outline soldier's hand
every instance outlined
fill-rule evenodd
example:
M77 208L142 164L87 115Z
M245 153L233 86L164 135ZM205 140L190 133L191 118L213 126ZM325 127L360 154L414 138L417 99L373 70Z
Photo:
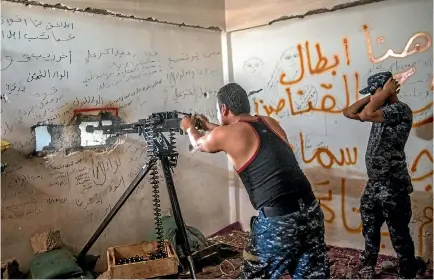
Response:
M196 115L195 118L199 120L201 124L201 126L204 131L208 131L210 130L209 125L210 124L209 120L206 116L202 115Z
M388 91L386 92L390 95L396 94L400 86L399 82L392 77L384 84L383 90Z
M200 115L196 115L195 117L200 120L204 122L209 122L209 120L205 115L201 114Z
M195 120L193 117L189 116L184 116L181 121L181 126L184 131L187 131L188 128L194 124L194 120Z

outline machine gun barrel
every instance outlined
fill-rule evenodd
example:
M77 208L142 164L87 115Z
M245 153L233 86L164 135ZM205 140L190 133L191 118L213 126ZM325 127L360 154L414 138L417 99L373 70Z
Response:
M195 114L191 113L181 112L177 112L177 113L183 115L192 116Z
M95 131L102 131L103 134L121 134L134 133L138 133L139 131L139 126L136 122L131 124L116 124L108 125L94 126L90 125L86 126L86 132L91 133Z
M164 112L154 113L147 118L143 119L139 119L137 122L128 124L118 121L114 121L109 125L104 125L100 122L98 126L94 126L90 125L86 126L86 132L91 133L95 131L102 131L103 134L117 134L137 133L140 135L142 134L145 128L152 128L154 131L159 132L181 131L180 126L181 118L179 118L178 114L183 114L176 111L170 111Z

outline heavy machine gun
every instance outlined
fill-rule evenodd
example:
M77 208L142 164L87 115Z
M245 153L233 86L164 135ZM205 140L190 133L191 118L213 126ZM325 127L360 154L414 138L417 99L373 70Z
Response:
M92 133L95 131L101 131L105 134L109 134L118 135L130 133L136 133L144 137L147 144L148 160L112 209L83 248L77 257L78 262L83 262L87 253L122 206L148 173L150 172L150 181L153 191L153 201L155 224L155 228L157 239L157 251L154 258L163 258L167 256L164 247L164 242L159 193L159 179L157 162L160 161L164 175L172 208L175 221L182 241L181 245L183 252L187 259L190 272L192 278L196 280L195 270L190 247L172 176L173 168L177 167L178 155L176 148L176 133L184 134L180 126L181 121L180 114L192 115L175 111L152 113L148 118L141 119L134 123L126 124L119 121L115 121L110 125L104 125L100 122L97 126L87 126L85 131ZM164 136L163 132L169 132L169 140ZM200 127L200 122L196 122L196 126Z

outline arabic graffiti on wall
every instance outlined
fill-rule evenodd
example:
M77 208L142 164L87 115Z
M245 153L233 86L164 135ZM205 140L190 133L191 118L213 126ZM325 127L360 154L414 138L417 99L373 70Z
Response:
M2 40L26 40L30 42L33 40L47 40L51 39L57 42L71 41L76 37L73 35L74 27L74 23L65 21L59 22L45 22L31 17L25 18L18 16L13 17L15 18L1 18L2 34ZM29 32L22 32L19 28L24 25L24 26L29 28ZM66 32L68 35L66 36Z
M329 224L337 223L337 212L341 214L340 220L346 232L353 235L361 236L362 228L362 223L360 217L360 211L358 207L351 207L346 200L348 187L346 178L342 178L337 184L340 185L340 191L336 193L332 191L333 185L330 180L312 182L318 196L317 197L321 202L321 206L325 215L325 222ZM433 213L433 206L426 206L413 214L412 224L417 223L415 237L417 252L420 256L427 252L424 251L424 239L432 237L432 231ZM433 171L431 170L423 173L412 178L413 183L419 182L428 179L429 183L426 185L425 190L427 193L432 192L432 181ZM411 170L414 174L417 172L420 162L423 156L426 156L432 165L432 156L428 150L422 150L414 160L411 165ZM359 220L358 226L351 226L349 223L350 219L354 224L354 220ZM386 231L382 231L382 237L389 237L389 233ZM352 215L349 219L348 209L352 209L350 210L358 215ZM341 205L338 209L334 209L333 205ZM387 246L384 243L381 245L383 249ZM335 199L339 200L337 204L333 203ZM324 191L327 193L324 195Z
M382 56L378 58L374 58L373 49L368 25L363 25L363 29L367 45L367 50L368 56L371 62L378 63L387 59L390 57L403 58L419 52L419 53L424 52L430 48L432 41L431 37L428 33L424 32L420 32L415 34L408 40L406 45L403 50L399 53L395 53L391 48ZM418 38L423 38L424 43L422 47L419 43L414 44L414 41ZM384 38L378 38L377 41L380 44L384 43ZM413 46L412 50L409 48Z
M43 54L24 54L19 58L12 58L14 57L8 55L4 56L5 64L2 57L2 62L1 71L5 70L11 66L13 62L21 63L25 62L23 63L29 62L35 60L41 60L49 62L60 62L65 59L66 63L72 64L72 51L69 51L67 54L63 53L59 54L53 53L54 52Z
M291 80L287 80L287 72L280 73L279 81L281 86L285 88L286 92L286 98L281 98L274 104L268 104L262 99L253 101L255 113L260 114L264 113L269 116L281 117L284 110L289 108L289 113L294 116L305 114L309 112L319 112L331 114L341 114L344 108L348 107L351 103L360 99L359 91L360 89L360 74L356 71L352 74L342 74L341 77L343 82L344 88L334 88L332 83L321 83L320 87L325 93L319 102L315 102L317 106L313 104L315 100L311 98L306 97L306 106L300 110L293 98L293 95L304 96L305 94L304 90L296 89L292 88L307 77L313 77L330 71L332 78L337 76L337 68L340 63L340 57L335 53L330 61L323 53L320 43L315 43L316 56L311 55L311 49L307 40L302 48L302 44L297 44L297 52L299 75ZM366 40L368 56L369 60L374 63L378 63L385 60L390 57L403 58L416 53L424 52L430 48L432 40L430 35L425 32L420 32L412 36L408 41L402 52L397 54L390 48L384 55L379 58L374 58L368 25L364 25L363 28ZM402 86L416 72L416 68L413 66L394 74L394 78L398 80ZM346 64L350 66L349 49L350 41L346 38L342 38ZM421 108L413 108L413 114L416 115L426 112L432 107L433 103L430 101ZM419 127L425 124L432 122L432 114L426 117L415 121L412 127ZM342 100L337 100L335 96L344 91L345 97L344 105L339 107L338 104ZM354 87L352 90L349 85L349 75L353 81ZM432 77L428 84L428 88L434 87ZM415 43L417 38L422 38L421 43ZM312 62L316 59L316 63Z
M414 115L413 128L419 128L433 122L432 109L432 93L434 86L434 78L432 74L432 56L428 53L432 46L432 38L428 32L417 32L412 34L402 48L390 48L382 54L376 49L368 25L362 25L360 35L367 46L352 44L357 38L342 37L338 46L342 49L324 51L323 43L305 41L284 50L272 73L271 77L263 89L251 88L249 95L254 113L275 118L281 123L285 121L293 122L295 117L300 119L297 124L303 131L294 131L294 126L288 125L291 131L288 135L299 134L293 137L290 144L301 164L306 170L317 167L328 171L322 175L310 177L311 181L325 214L325 222L335 228L342 228L351 238L356 237L363 240L359 206L360 198L366 180L361 180L355 185L351 182L351 174L334 177L332 170L354 170L363 165L363 155L360 143L334 144L331 148L325 144L332 139L328 136L315 136L326 142L311 149L306 148L309 135L303 130L309 127L308 123L299 125L306 116L313 116L308 122L320 120L314 116L329 116L331 120L344 119L343 110L362 97L359 92L365 83L364 79L374 72L391 71L402 86L400 93L404 101L411 97L418 102L409 102ZM411 226L416 248L417 254L432 256L429 240L432 236L433 208L429 198L432 197L433 162L432 151L422 147L413 147L409 160L409 169L416 192L421 194L423 198L412 197L414 210ZM266 69L266 62L256 54L243 64L244 78L255 77ZM356 48L364 51L363 55L372 67L367 71L355 64L350 54ZM382 249L394 250L385 241L390 237L387 228L382 233ZM376 38L376 43L383 46L389 42L386 36ZM414 88L414 94L408 93L408 88ZM359 194L354 193L355 187L360 188ZM421 54L412 60L411 56ZM427 74L427 79L420 78ZM320 133L314 129L315 134Z
M324 146L321 146L316 149L311 157L307 156L305 150L305 146L303 138L303 135L300 131L300 140L301 154L303 163L308 164L312 163L314 161L322 167L326 169L331 169L329 168L340 166L338 167L347 166L353 166L357 164L358 156L358 151L356 146L351 149L347 147L339 150L340 154L336 156L331 150Z
M43 21L30 17L12 16L14 17L1 17L1 36L2 40L7 41L11 40L18 41L23 41L23 44L35 42L46 42L60 44L73 40L76 36L74 34L74 23L66 21L55 22L47 21ZM50 63L57 63L64 69L39 69L28 73L27 83L39 80L44 80L48 79L61 81L70 79L70 72L65 68L73 63L73 52L71 50L60 52L26 53L19 56L7 53L1 57L1 72L10 69L16 70L13 66L19 67L20 64L35 61L44 61ZM20 81L18 86L17 83L6 85L6 91L1 93L1 99L9 103L9 94L16 89L15 93L25 92L26 88Z

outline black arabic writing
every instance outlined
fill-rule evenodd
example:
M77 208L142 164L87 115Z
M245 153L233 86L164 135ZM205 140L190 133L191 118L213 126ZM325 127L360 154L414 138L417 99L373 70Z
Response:
M185 54L187 53L182 53L181 57L175 58L169 57L168 59L170 68L173 68L172 64L174 64L182 61L191 62L197 61L201 59L207 59L213 56L216 56L221 54L221 52L212 52L208 53L200 52L201 53L197 52L195 54L191 55Z
M44 70L39 70L38 72L30 73L29 74L27 80L27 82L31 82L35 80L38 80L44 78L49 78L62 80L67 79L69 79L69 71L67 70L59 71L61 70L55 70L55 71L48 69Z
M22 18L16 14L15 18L1 18L1 24L4 25L4 24L9 26L13 25L17 23L24 23L25 26L31 26L38 27L36 28L42 27L46 30L50 30L56 28L70 29L73 30L74 28L74 23L65 21L55 22L57 23L47 22L44 26L43 21L32 18L33 17L27 18Z
M221 70L217 68L212 69L206 68L195 68L193 69L182 69L178 71L170 71L170 72L166 74L167 81L168 81L171 87L176 87L177 83L187 78L195 79L197 75L198 76L214 76L218 74Z
M51 38L55 41L58 42L65 41L69 41L75 38L75 36L71 34L69 34L66 38L64 37L56 36L54 32L53 31L47 32L43 32L36 36L31 34L25 33L21 31L6 30L2 30L2 39L17 40L22 40L24 39L29 41L29 42L33 40L46 40Z
M119 50L112 48L107 48L102 51L92 52L94 51L88 50L85 59L86 63L89 63L92 58L100 60L103 57L113 56L121 58L121 57L126 56L135 57L139 55L138 53L132 53L128 51ZM150 57L158 55L158 52L149 53L147 52L146 51L145 56L149 59Z
M29 62L35 60L40 60L50 62L60 62L64 59L68 59L67 60L71 65L72 63L72 51L70 51L66 54L65 53L57 54L52 53L40 54L24 54L19 58L14 58L11 56L7 55L3 57L2 58L2 66L1 71L8 69L12 64L14 62L24 63ZM7 61L6 64L3 60Z

